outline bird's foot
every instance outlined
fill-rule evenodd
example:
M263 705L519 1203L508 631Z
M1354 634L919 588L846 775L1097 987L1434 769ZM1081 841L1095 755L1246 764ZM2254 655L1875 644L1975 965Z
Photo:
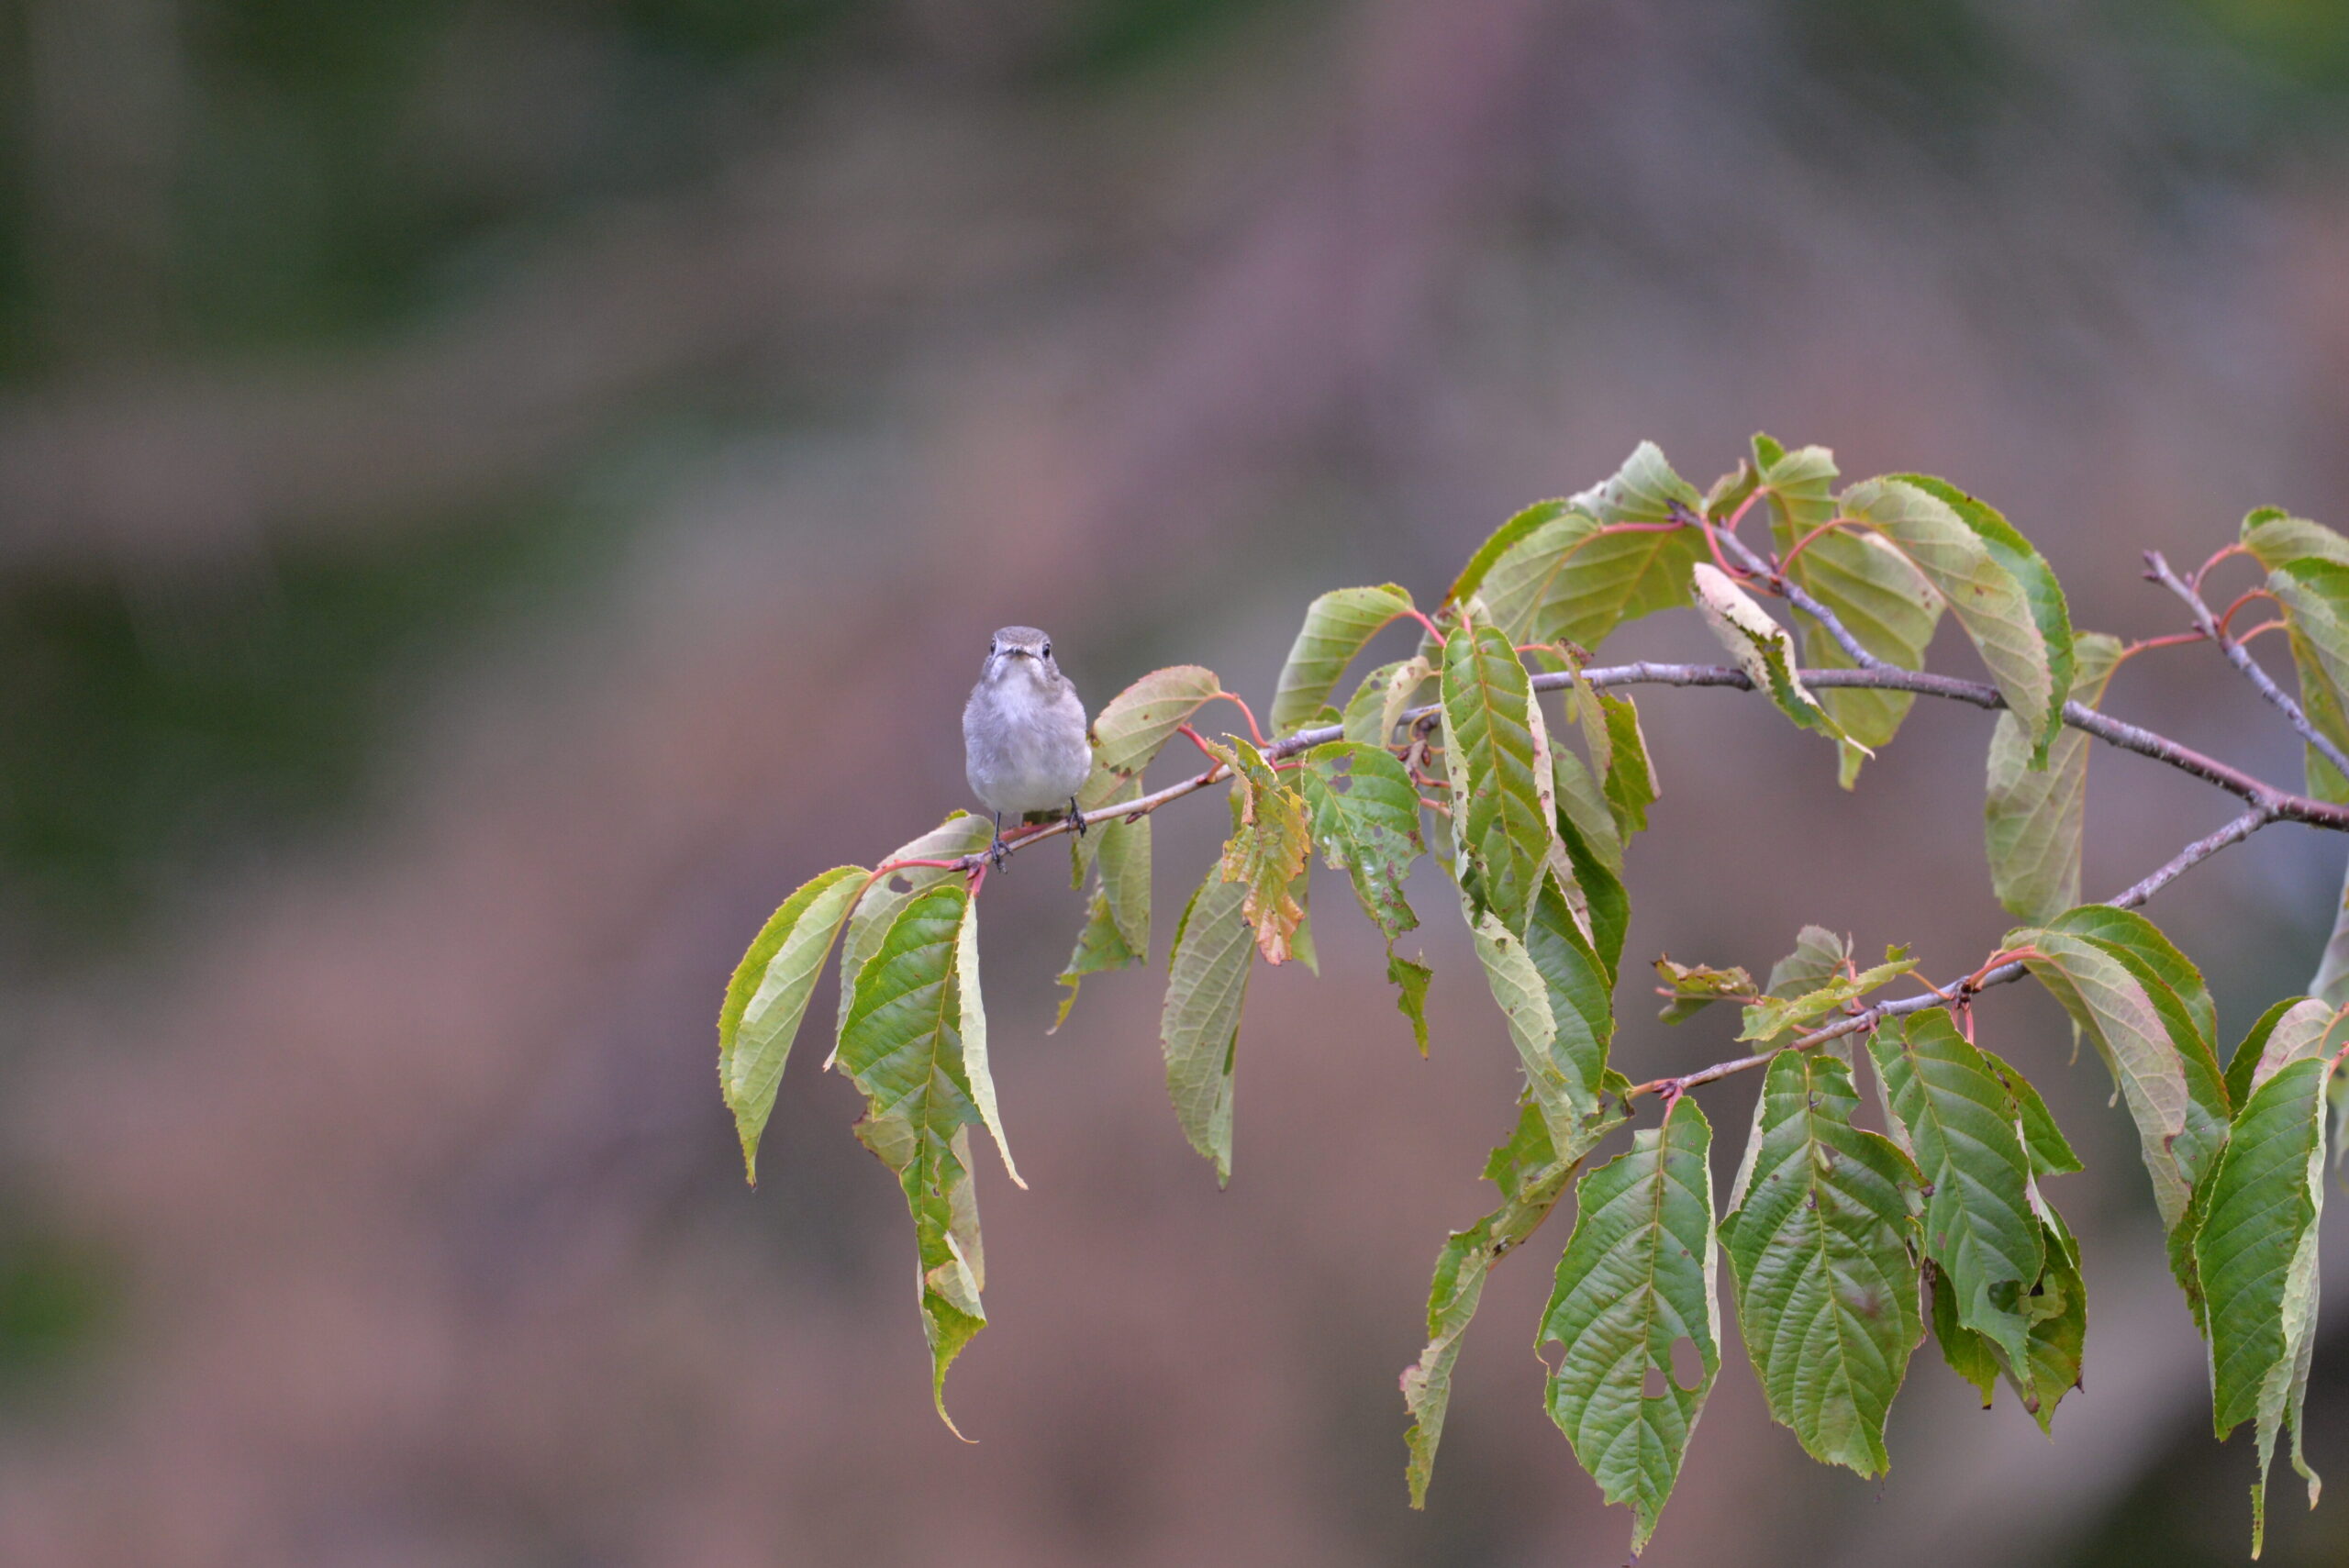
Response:
M1071 796L1065 819L1079 837L1083 837L1087 829L1086 823L1075 796Z
M990 869L1000 873L1010 854L1010 848L998 831L985 852Z

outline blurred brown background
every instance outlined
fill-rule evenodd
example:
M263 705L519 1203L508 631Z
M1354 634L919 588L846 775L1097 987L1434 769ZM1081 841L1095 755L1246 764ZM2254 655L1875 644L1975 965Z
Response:
M993 626L1042 624L1093 703L1159 662L1200 661L1262 698L1311 593L1395 578L1430 596L1509 509L1602 478L1643 437L1705 484L1755 430L1835 446L1848 473L1936 471L1999 503L2064 573L2081 625L2139 636L2178 624L2134 564L2147 545L2199 560L2262 502L2349 524L2349 7L2294 0L8 0L0 33L0 1562L90 1565L1607 1564L1627 1539L1543 1415L1529 1342L1564 1218L1486 1293L1426 1516L1404 1507L1399 1397L1440 1239L1486 1206L1475 1172L1508 1121L1512 1055L1439 885L1421 886L1437 1041L1417 1060L1364 926L1324 880L1324 978L1260 971L1242 1037L1237 1174L1220 1195L1162 1101L1155 971L1096 979L1063 1031L1043 1036L1081 906L1043 855L989 884L987 973L1005 1113L1033 1192L982 1169L994 1321L954 1373L960 1445L930 1412L901 1199L847 1132L858 1105L809 1029L747 1193L711 1072L719 989L764 913L820 866L875 857L965 801L954 715ZM2052 1005L2017 987L1984 1006L1985 1038L2038 1075L2093 1169L2055 1185L2088 1251L2087 1380L2043 1443L2009 1396L1985 1416L1928 1346L1913 1363L1882 1485L1806 1462L1732 1351L1650 1560L1690 1563L2205 1563L2243 1557L2250 1442L2211 1443L2200 1349L2167 1277L2132 1139ZM1827 747L1733 694L1643 698L1666 800L1632 855L1633 952L1766 966L1808 919L1968 967L2001 932L1978 841L1984 715L1927 709L1846 796ZM2207 969L2232 1032L2311 969L2341 878L2342 845L2283 827L2195 872L2152 911ZM2296 748L2210 654L2184 649L2132 666L2112 706L2286 778ZM2088 889L2110 893L2226 816L2222 797L2109 752L2094 764ZM1641 1076L1729 1053L1726 1018L1664 1030L1630 984L1617 1059ZM2349 1473L2349 1336L2332 1314L2310 1403L2313 1462ZM1161 819L1159 954L1221 816L1206 806ZM2310 1517L2277 1485L2270 1561L2349 1559L2349 1502ZM1676 614L1634 628L1623 650L1706 656L1702 628ZM1726 1179L1752 1084L1711 1095Z

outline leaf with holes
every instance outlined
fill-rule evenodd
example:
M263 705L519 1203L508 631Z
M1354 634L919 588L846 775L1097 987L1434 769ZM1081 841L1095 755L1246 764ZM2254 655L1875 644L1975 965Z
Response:
M1508 929L1520 929L1554 842L1554 826L1548 801L1552 784L1547 745L1527 676L1508 638L1491 627L1454 629L1447 642L1442 684L1447 762L1454 801L1453 827L1463 851L1463 884L1477 910L1491 909Z
M1531 1235L1554 1207L1585 1158L1623 1118L1620 1113L1600 1113L1580 1125L1571 1143L1553 1143L1546 1119L1533 1104L1526 1104L1510 1140L1494 1150L1484 1175L1499 1186L1503 1200L1496 1209L1465 1229L1452 1232L1440 1253L1431 1283L1428 1310L1429 1341L1416 1364L1404 1372L1401 1382L1406 1407L1413 1420L1406 1439L1410 1456L1407 1474L1413 1507L1422 1508L1446 1415L1460 1341L1475 1313L1490 1267Z
M2020 718L2011 711L1999 714L1989 748L1985 813L1986 845L1996 895L2009 911L2024 919L2047 920L2078 902L2087 780L2091 744L2087 733L2067 728L2051 744L2045 769L2031 770L2032 743ZM2097 706L2122 651L2118 640L2103 634L2087 634L2076 639L2074 699L2090 707Z
M1874 1476L1888 1469L1883 1425L1921 1332L1915 1224L1908 1197L1921 1181L1909 1158L1886 1139L1854 1127L1850 1116L1858 1100L1843 1062L1815 1051L1779 1052L1769 1065L1745 1156L1719 1229L1736 1283L1740 1329L1775 1419L1792 1429L1811 1457Z
M2207 1292L2215 1430L2222 1440L2246 1418L2255 1422L2259 1475L2254 1486L2254 1557L2261 1545L2266 1476L2279 1431L2289 1426L2293 1467L2308 1481L2310 1507L2316 1504L2319 1483L2301 1453L2302 1408L2314 1340L2319 1290L2317 1240L2322 1204L2326 1092L2333 1069L2330 1058L2308 1057L2282 1066L2250 1094L2213 1177L2211 1193L2194 1245L2199 1273Z
M755 1185L755 1155L796 1035L836 936L865 886L865 868L843 865L826 872L798 887L763 926L732 975L718 1020L720 1080L724 1101L734 1117L749 1177Z
M1836 975L1793 996L1769 995L1745 1007L1739 1041L1768 1041L1808 1027L1918 967L1915 960L1903 955L1852 975Z
M1758 993L1751 975L1742 967L1720 969L1706 965L1684 965L1661 956L1653 964L1661 983L1659 992L1669 999L1658 1016L1667 1023L1679 1023L1715 1001L1725 1000L1751 1002Z
M1319 746L1306 754L1300 774L1302 792L1312 822L1312 835L1327 864L1348 874L1362 907L1389 942L1419 923L1405 898L1403 886L1412 862L1421 851L1419 795L1404 765L1385 750L1341 740Z
M1246 888L1224 880L1213 867L1186 906L1176 930L1161 1029L1170 1094L1179 1123L1193 1147L1214 1162L1219 1185L1228 1181L1231 1162L1232 1106L1237 1032L1254 952L1243 908Z
M1586 1176L1578 1188L1576 1224L1559 1264L1535 1348L1560 1343L1564 1353L1548 1382L1548 1408L1609 1503L1627 1503L1634 1509L1633 1553L1643 1550L1668 1497L1720 1363L1709 1124L1695 1103L1683 1098L1671 1106L1661 1128L1638 1131L1631 1150ZM1682 1339L1692 1343L1698 1364L1692 1387L1675 1375L1674 1347Z
M1247 741L1231 736L1229 747L1209 746L1232 772L1232 829L1218 866L1221 877L1244 888L1243 913L1267 962L1277 964L1288 960L1307 918L1300 880L1312 847L1304 798L1285 784L1259 751Z
M1302 728L1328 700L1344 669L1381 629L1415 609L1408 592L1391 583L1378 586L1339 589L1315 598L1281 673L1269 718L1275 735Z
M1698 606L1709 628L1753 684L1798 725L1869 755L1873 753L1845 734L1800 679L1792 636L1727 575L1708 562L1698 562L1692 569L1692 584Z
M2045 1262L2043 1238L2026 1193L2032 1171L2018 1129L2019 1107L1978 1051L1962 1037L1944 1011L1934 1007L1877 1030L1869 1046L1890 1104L1928 1186L1922 1223L1925 1254L1950 1277L1961 1325L1987 1338L2010 1362L2020 1364L2027 1358L2027 1325L2019 1298L2040 1276Z

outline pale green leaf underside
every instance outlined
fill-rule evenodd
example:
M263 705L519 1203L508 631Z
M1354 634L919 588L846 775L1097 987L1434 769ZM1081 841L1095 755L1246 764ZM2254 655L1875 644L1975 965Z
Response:
M2024 920L2047 921L2078 903L2087 770L2092 746L2088 735L2068 728L2051 743L2044 770L2031 770L2032 742L2020 717L2010 710L1998 716L1989 749L1985 814L1986 846L1996 895L2008 910ZM2119 640L2101 633L2078 638L2074 699L2092 708L2099 703L2121 651Z
M1345 667L1381 629L1414 608L1409 593L1391 583L1381 586L1339 589L1315 598L1281 673L1270 713L1271 734L1284 734L1301 727L1328 701Z
M1180 1126L1195 1150L1213 1162L1219 1184L1229 1180L1231 1161L1234 1066L1237 1031L1254 951L1251 930L1242 910L1246 888L1223 880L1218 868L1211 868L1183 914L1169 966L1169 984L1162 1017L1161 1031L1169 1091Z
M1177 665L1149 673L1115 696L1097 715L1092 725L1097 765L1115 773L1139 774L1163 746L1205 704L1219 695L1222 684L1214 673L1198 666Z
M755 1182L755 1154L796 1033L836 935L864 886L865 869L845 865L823 873L796 890L760 931L731 978L719 1018L719 1073L724 1100L735 1119L749 1176Z

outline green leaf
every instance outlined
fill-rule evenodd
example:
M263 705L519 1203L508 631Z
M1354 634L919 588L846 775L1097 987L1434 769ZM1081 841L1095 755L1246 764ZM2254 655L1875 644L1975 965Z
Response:
M1596 690L1579 682L1575 698L1576 716L1591 755L1591 763L1601 781L1601 792L1618 844L1648 827L1647 810L1661 795L1636 706L1631 699ZM1615 851L1614 864L1620 869L1620 850Z
M950 869L913 866L896 870L874 882L850 915L841 940L839 1026L844 1030L853 1001L855 982L900 910L918 893L947 881L960 881L960 873ZM990 821L957 809L938 827L898 848L883 862L910 860L953 860L987 850L993 836Z
M1229 749L1214 749L1233 770L1233 828L1218 867L1223 879L1244 887L1243 913L1268 963L1286 962L1306 918L1306 907L1297 893L1312 845L1304 798L1286 785L1252 744L1231 736Z
M2293 561L2310 558L2349 564L2349 539L2332 529L2305 518L2294 517L2278 507L2261 507L2248 514L2243 523L2239 539L2265 569L2272 571Z
M1773 965L1767 983L1767 995L1787 998L1800 997L1842 976L1853 954L1848 940L1813 923L1800 929L1794 951Z
M1885 1419L1921 1333L1916 1236L1907 1194L1921 1180L1907 1157L1885 1138L1853 1127L1850 1116L1858 1100L1843 1062L1814 1051L1780 1052L1771 1061L1744 1160L1720 1229L1736 1281L1740 1328L1775 1419L1791 1429L1812 1458L1875 1476L1889 1468L1883 1436Z
M2226 1084L2232 1104L2245 1105L2250 1095L2283 1066L2312 1056L2335 1054L2349 1034L2349 1017L2319 999L2298 997L2277 1002L2258 1019L2236 1051L2226 1071Z
M1522 936L1503 927L1495 914L1470 909L1464 891L1462 902L1490 989L1501 1007L1526 1073L1528 1093L1550 1120L1555 1140L1570 1144L1574 1128L1598 1110L1613 1026L1609 974L1587 935L1575 920L1554 877L1545 875Z
M1330 697L1342 672L1378 631L1415 608L1408 592L1391 584L1373 587L1347 588L1326 593L1314 600L1281 673L1269 719L1274 734L1285 734L1303 726Z
M1570 821L1589 853L1619 878L1622 870L1624 849L1622 833L1609 803L1583 761L1564 746L1553 742L1553 790L1561 808L1562 819Z
M2078 903L2087 775L2091 743L2085 732L2067 728L2050 745L2046 768L2031 771L2032 744L2018 716L2010 711L1999 715L1989 749L1985 811L1986 843L1996 896L2008 910L2025 920L2046 920ZM2098 706L2122 650L2118 640L2103 634L2085 634L2076 640L2076 672L2072 697L2091 708Z
M1205 704L1221 695L1221 682L1213 673L1199 666L1177 665L1149 673L1115 696L1097 715L1091 727L1097 766L1125 774L1139 775L1163 745Z
M1917 967L1916 960L1903 956L1872 967L1854 975L1837 975L1792 996L1774 995L1745 1007L1740 1041L1766 1041L1810 1025Z
M1410 1025L1419 1051L1424 1058L1429 1052L1429 1033L1425 1009L1425 998L1431 978L1431 970L1423 964L1400 958L1390 951L1387 959L1387 977L1397 988L1397 1006Z
M1932 1007L1877 1030L1869 1046L1895 1117L1907 1135L1928 1193L1922 1221L1925 1252L1951 1279L1961 1325L1987 1337L2011 1363L2027 1359L2027 1325L2019 1298L2040 1276L2045 1262L2043 1239L2026 1191L2032 1172L2018 1129L2019 1107L1978 1051L1960 1034L1945 1011Z
M1253 955L1250 928L1242 909L1247 889L1222 878L1219 868L1211 868L1186 906L1176 931L1161 1029L1170 1093L1179 1123L1194 1148L1215 1163L1219 1186L1228 1181L1231 1160L1233 1076L1237 1033Z
M1896 475L1854 484L1842 495L1842 512L1880 533L1909 560L1955 613L2009 706L2024 718L2038 766L2056 734L2073 676L2072 636L2061 593L2043 561L1993 509L1938 481L1917 475Z
M1791 579L1812 595L1876 657L1907 669L1920 669L1942 611L1943 600L1910 561L1869 529L1842 528L1815 533L1838 515L1831 487L1838 473L1831 451L1816 446L1787 452L1766 437L1756 436L1753 445L1760 485L1770 500L1774 542ZM1879 748L1892 740L1915 699L1909 693L1835 687L1816 695L1856 747ZM1850 668L1855 662L1824 626L1806 620L1802 639L1804 662L1812 668ZM1842 784L1853 786L1863 752L1849 746L1842 751Z
M1995 1387L2002 1368L1998 1354L1988 1340L1962 1325L1957 1317L1957 1296L1946 1274L1929 1262L1924 1266L1931 1284L1932 1322L1935 1338L1949 1368L1977 1389L1985 1410L1992 1407Z
M1538 502L1516 513L1481 544L1445 595L1444 607L1463 606L1478 595L1491 568L1511 549L1541 527L1560 517L1568 508L1568 503L1559 498Z
M1329 866L1347 873L1362 907L1388 941L1417 926L1419 921L1404 897L1404 884L1413 861L1421 851L1419 795L1405 766L1383 749L1341 740L1319 746L1306 754L1299 776L1312 824L1312 835Z
M1709 1124L1693 1100L1674 1103L1661 1128L1638 1131L1631 1150L1582 1179L1575 1226L1558 1267L1535 1349L1557 1341L1564 1351L1548 1384L1548 1409L1609 1503L1629 1503L1635 1512L1632 1551L1643 1550L1678 1475L1688 1440L1720 1364ZM1682 1387L1674 1375L1674 1346L1681 1339L1692 1342L1702 1371L1694 1387Z
M1792 635L1770 617L1724 573L1701 561L1692 567L1692 584L1698 609L1712 631L1757 689L1763 691L1797 725L1869 755L1868 749L1849 739L1800 679Z
M1343 709L1341 727L1345 740L1384 749L1387 745L1401 712L1413 705L1413 699L1431 680L1433 665L1426 657L1416 657L1378 666L1364 678Z
M978 901L965 896L953 960L958 1007L957 1025L961 1037L963 1062L973 1102L998 1151L1011 1182L1024 1190L1027 1184L1019 1173L1004 1134L987 1051L987 1038L981 988L977 945Z
M1619 876L1590 846L1562 799L1556 823L1572 876L1565 893L1588 927L1593 945L1611 981L1619 972L1630 916L1629 897Z
M1447 762L1454 800L1453 828L1463 850L1463 884L1478 910L1489 908L1511 929L1520 929L1555 840L1550 767L1536 764L1550 754L1541 717L1525 673L1508 638L1491 627L1455 629L1448 639L1442 683Z
M1462 1338L1475 1312L1491 1265L1520 1243L1549 1216L1589 1151L1625 1119L1618 1113L1594 1116L1561 1152L1537 1106L1525 1105L1511 1138L1494 1151L1485 1174L1501 1188L1500 1207L1467 1229L1452 1233L1439 1255L1431 1289L1428 1316L1430 1340L1418 1362L1403 1373L1401 1389L1413 1423L1405 1439L1410 1454L1408 1475L1413 1507L1422 1507L1448 1407L1453 1373Z
M2286 562L2270 572L2266 586L2282 608L2298 675L2301 707L2316 729L2337 746L2349 745L2349 564L2319 556ZM2307 757L2308 792L2329 802L2349 801L2349 785L2331 762L2310 746Z
M864 887L865 868L843 865L826 872L797 888L763 927L731 977L719 1018L719 1075L724 1100L734 1117L750 1180L755 1184L755 1154L797 1030L836 935Z
M856 980L852 1006L841 1040L839 1062L868 1100L856 1134L898 1177L916 1225L922 1317L932 1353L934 1397L943 1420L942 1384L950 1363L986 1320L979 1299L984 1275L970 1177L967 1128L983 1120L965 1060L955 961L969 899L960 884L933 885L905 901Z
M1653 443L1642 443L1611 480L1574 498L1564 509L1527 529L1491 562L1475 586L1493 619L1515 642L1564 643L1594 649L1620 623L1688 603L1688 571L1704 550L1701 530L1682 521L1703 506L1703 496L1671 470Z
M2099 904L2075 906L2049 923L2049 928L2091 937L2120 951L2150 973L2179 1002L2190 1022L2200 1049L2195 1052L2216 1073L2215 1042L2218 1018L2215 1003L2199 971L2151 920L2137 911Z
M2121 951L2091 938L2052 929L2024 929L2008 934L2007 948L2033 948L2038 955L2025 960L2029 971L2054 995L2103 1054L2140 1132L2141 1146L2165 1229L2176 1235L2186 1218L2193 1189L2224 1133L2224 1114L2220 1112L2217 1141L2208 1137L2208 1112L2188 1084L2188 1046L2182 1051L2179 1037L2192 1038L2183 1007L2158 980L2131 965Z
M2200 1322L2204 1293L2194 1273L2194 1196L2227 1140L2228 1090L2205 1026L2211 1014L2200 975L2143 915L2087 904L2050 927L2006 933L2006 947L2038 951L2026 965L2093 1040L2118 1081L2132 1117L2170 1248L2170 1269Z
M1720 969L1706 965L1684 965L1661 956L1653 965L1661 982L1660 992L1670 999L1658 1017L1666 1023L1680 1023L1711 1003L1721 1000L1749 1001L1758 994L1752 977L1742 967Z
M1984 1050L1981 1053L1986 1063L2016 1102L2019 1110L2021 1134L2034 1175L2078 1173L2084 1168L2036 1088L2019 1072L1993 1052Z
M1067 989L1053 1023L1046 1033L1055 1033L1066 1019L1076 1000L1083 979L1092 973L1134 966L1144 961L1128 946L1113 917L1108 895L1097 886L1087 904L1087 916L1068 962L1056 979L1058 984Z
M2293 1466L2309 1483L2310 1507L2317 1501L2319 1483L2301 1453L2302 1408L2318 1315L2317 1237L2322 1204L2326 1092L2332 1067L2330 1058L2310 1057L2284 1065L2254 1090L2233 1126L2194 1246L2198 1269L2207 1293L2215 1430L2223 1439L2246 1418L2255 1421L2260 1475L2254 1487L2254 1556L2264 1534L2264 1494L2277 1434L2290 1426Z

